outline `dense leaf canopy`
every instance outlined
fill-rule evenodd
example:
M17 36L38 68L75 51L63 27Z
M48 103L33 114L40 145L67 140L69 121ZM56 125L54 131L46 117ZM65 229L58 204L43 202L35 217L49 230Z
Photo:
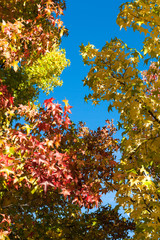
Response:
M159 239L160 229L160 207L159 203L160 197L160 190L159 186L160 176L160 159L159 155L160 139L160 106L159 102L160 98L160 70L159 66L160 46L159 36L160 8L160 1L156 0L150 1L137 0L122 4L120 8L120 12L117 19L120 28L132 27L134 31L137 30L146 34L143 47L141 54L135 49L131 49L119 39L113 39L109 42L106 42L105 46L100 51L90 44L86 46L82 45L81 50L84 63L90 66L90 70L83 84L89 86L92 91L86 99L92 100L96 104L102 100L111 101L108 110L117 109L120 115L120 120L117 125L123 130L123 137L121 143L121 149L122 157L118 172L121 176L120 186L117 192L117 201L135 221L137 225L135 233L135 239ZM137 65L140 61L151 65L146 67L146 71L140 72Z
M159 33L160 11L160 0L149 1L139 0L124 3L120 7L120 12L117 18L117 22L121 28L132 27L134 31L144 32L145 38L141 54L135 49L129 48L122 40L115 38L109 42L100 50L89 44L80 48L84 63L91 67L84 81L84 85L90 86L91 92L86 98L96 104L103 100L110 102L108 112L115 108L119 112L120 118L118 128L122 133L121 143L113 136L117 131L112 121L107 120L105 126L94 131L89 129L82 121L77 126L70 120L71 108L66 98L61 105L52 98L45 100L43 104L36 103L40 89L48 93L55 87L62 85L61 74L64 69L69 63L65 56L65 50L60 48L61 37L67 34L67 30L63 24L61 17L65 8L65 1L57 0L8 0L0 2L0 239L47 239L120 239L159 239L160 230L160 185L160 158L159 154L160 140L160 83L159 79L160 73L159 63L160 49ZM101 195L112 191L116 191L116 199L117 205L113 210L109 205L101 206ZM138 68L139 61L145 63L147 71L140 72ZM126 220L118 211L122 207L129 216ZM82 213L82 207L89 209L97 207L96 211ZM121 154L120 162L116 161L116 153L120 148ZM129 231L134 231L134 237L129 236Z

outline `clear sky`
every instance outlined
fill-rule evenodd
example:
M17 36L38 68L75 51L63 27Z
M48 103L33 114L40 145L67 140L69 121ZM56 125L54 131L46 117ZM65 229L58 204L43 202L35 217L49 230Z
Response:
M129 47L134 48L141 49L143 37L138 33L133 32L130 28L126 33L125 29L120 31L119 27L116 23L116 18L119 11L119 6L126 1L118 0L98 0L100 1L92 0L83 0L79 1L73 0L66 0L67 7L63 17L64 24L69 30L69 36L62 39L62 46L66 51L67 58L71 60L71 66L65 69L61 77L63 80L63 86L56 88L52 94L48 97L53 96L60 103L65 98L69 100L69 104L73 106L71 119L76 123L81 120L85 122L89 128L94 129L105 124L105 119L115 119L115 124L118 117L117 112L107 113L108 102L103 102L98 106L94 106L91 102L87 103L84 102L84 97L88 92L88 88L83 86L83 82L82 82L88 71L88 67L84 65L79 51L79 47L82 43L86 44L90 43L95 45L97 48L101 49L104 45L106 41L110 41L110 39L116 37L122 39ZM42 103L46 96L42 93L39 98Z
M90 43L101 49L104 45L106 41L110 41L111 38L117 37L124 41L130 48L136 48L140 51L142 47L143 35L141 35L137 32L134 32L130 29L126 30L120 30L119 26L116 23L116 18L119 11L119 6L126 1L118 0L83 0L79 1L73 0L66 0L67 7L63 17L64 24L69 30L69 36L62 39L62 46L66 51L67 58L71 60L71 66L64 70L62 75L63 83L62 87L55 88L54 92L49 95L49 97L53 97L60 103L65 98L69 100L69 104L73 106L72 111L71 120L77 123L80 121L86 122L86 124L89 128L93 129L104 126L106 119L114 119L115 124L119 117L117 112L113 111L109 115L107 111L108 103L106 102L101 102L100 105L94 106L91 102L85 103L84 98L88 91L88 87L83 87L83 83L82 81L87 74L89 68L83 64L79 50L79 46L83 43L84 45ZM42 103L46 96L42 93L39 98ZM110 198L114 198L112 194ZM117 136L120 137L119 133Z

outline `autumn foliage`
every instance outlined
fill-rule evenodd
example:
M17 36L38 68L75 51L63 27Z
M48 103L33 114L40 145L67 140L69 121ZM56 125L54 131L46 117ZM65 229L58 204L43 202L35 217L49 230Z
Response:
M134 31L138 31L145 34L143 45L141 53L134 49L130 48L121 40L116 38L106 43L101 50L96 49L93 45L89 44L86 46L82 45L81 50L84 63L91 67L84 81L84 85L89 86L92 91L85 100L92 100L95 105L102 100L111 101L107 111L111 111L115 108L119 112L120 120L117 127L122 130L122 138L120 146L122 156L117 174L120 174L121 178L116 196L117 201L135 222L136 224L134 239L159 239L160 219L159 220L160 208L159 202L160 198L159 180L160 164L159 152L160 142L160 82L159 78L160 74L159 56L160 56L159 36L160 2L156 0L150 1L136 0L138 1L127 2L121 5L119 14L117 18L117 22L121 28L127 29L128 27L132 27ZM144 63L147 70L141 71L137 68L140 62Z
M15 70L17 70L19 61L22 65L26 64L30 64L42 54L45 54L46 51L50 51L55 43L57 43L65 30L63 26L63 22L59 18L63 13L64 2L60 1L37 0L31 1L30 0L24 1L18 0L16 1L8 0L6 1L1 1L0 12L1 26L0 39L0 44L1 58L5 64L5 66L13 66Z
M2 188L1 191L5 193L3 197L7 196L6 192L21 191L28 188L31 193L41 192L45 195L53 189L73 203L90 208L97 205L101 202L100 198L102 193L114 190L114 184L111 183L114 176L114 171L116 164L113 153L118 149L117 141L112 138L115 131L113 124L108 121L108 126L101 129L100 128L95 132L91 131L81 123L78 129L72 124L68 115L71 113L71 108L65 99L64 110L60 104L54 102L53 98L44 101L43 107L39 107L32 103L25 105L14 106L13 100L4 85L1 85L1 100L2 106L1 108L4 112L4 121L1 127L0 158L1 167L0 171ZM23 117L24 123L16 122L13 128L12 119L16 115ZM7 207L5 204L5 208L9 207L9 203Z
M101 176L103 170L109 163L109 171L105 173L105 178L109 180L112 178L114 168L116 164L112 155L112 153L117 146L116 142L112 140L113 126L108 126L108 129L98 130L97 134L100 139L96 150L88 149L90 147L91 149L93 145L87 146L87 141L91 141L95 148L94 140L97 136L88 133L86 137L82 127L80 133L75 134L74 142L78 141L78 134L84 138L83 142L79 140L78 146L85 145L79 149L79 155L75 145L72 151L69 141L72 137L68 129L71 124L68 114L68 111L70 114L70 106L65 106L63 111L59 103L53 103L53 99L44 100L44 106L37 109L36 105L21 105L18 107L8 108L5 113L6 117L1 136L3 140L1 143L1 160L2 166L1 173L4 178L6 183L9 188L13 185L18 189L22 185L31 188L35 185L43 186L45 194L49 188L52 187L56 189L58 188L64 197L72 195L73 199L73 202L78 202L79 205L91 205L95 203L97 206L100 199L100 183L103 179L96 173L87 178L90 172L90 158L99 170ZM15 124L15 128L8 126L14 114L18 114L24 118L25 122L24 124L18 123ZM106 145L104 150L102 148L100 153L99 146L100 144ZM94 162L93 158L96 153L98 156L97 163ZM67 150L61 147L61 144L66 145ZM101 178L97 183L95 181ZM107 147L110 151L106 151ZM88 161L85 160L88 156ZM61 152L58 150L62 148ZM88 164L88 169L86 169Z
M84 85L88 86L92 91L85 100L91 100L95 105L103 100L111 102L107 111L117 110L120 116L116 129L112 121L106 120L106 126L91 131L82 121L76 126L71 120L71 107L66 99L60 104L53 98L46 99L42 105L36 102L40 89L48 93L56 87L62 85L60 75L69 62L66 58L64 50L60 48L61 36L67 35L67 31L61 19L65 6L65 1L59 0L7 0L0 2L0 239L72 239L76 240L83 239L159 239L160 220L159 215L160 211L159 202L160 196L159 181L160 111L159 102L160 98L159 33L159 1L155 0L151 2L140 0L125 3L121 5L117 21L121 29L131 27L135 30L142 32L146 35L141 53L127 46L122 40L115 38L105 44L101 50L97 49L93 45L89 44L80 48L84 63L91 67L84 81ZM115 191L117 204L113 210L109 205L102 206L101 195ZM127 220L118 213L121 206L129 216ZM138 66L140 61L145 62L147 70L139 71ZM121 143L114 135L118 129L122 131ZM97 211L82 213L82 207L89 209L97 207ZM116 161L116 152L121 150L120 161ZM133 238L129 236L129 230L134 231Z

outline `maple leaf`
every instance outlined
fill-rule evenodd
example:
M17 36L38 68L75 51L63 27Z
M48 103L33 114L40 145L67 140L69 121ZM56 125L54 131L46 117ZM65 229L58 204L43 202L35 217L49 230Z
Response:
M66 117L64 121L64 127L68 128L68 127L71 123L71 121L69 117Z
M44 190L45 195L46 193L49 185L50 186L54 187L54 186L51 182L45 181L39 184L39 185L43 186Z
M69 105L69 104L67 99L63 99L65 100L61 100L64 102L66 107Z
M57 159L60 163L63 158L63 155L65 155L59 152L57 150L54 154L56 161Z
M47 109L48 105L50 106L51 103L52 105L53 101L54 100L55 100L53 97L49 99L46 99L44 102L44 104Z
M71 194L70 190L68 190L64 188L62 189L62 193L65 198Z

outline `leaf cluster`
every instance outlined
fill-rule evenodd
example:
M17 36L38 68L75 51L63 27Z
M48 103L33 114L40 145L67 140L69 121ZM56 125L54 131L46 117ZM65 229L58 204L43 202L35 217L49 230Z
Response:
M109 112L113 108L117 109L120 115L120 121L117 126L123 130L123 136L120 147L122 157L119 165L117 169L117 176L120 175L119 182L120 186L117 192L116 197L117 201L136 222L135 239L158 239L159 235L160 223L159 215L160 211L159 204L160 197L159 193L160 161L159 155L160 137L160 109L159 100L160 96L159 92L160 88L159 57L159 11L160 1L148 1L138 0L136 1L128 2L121 5L117 21L121 28L125 28L130 27L146 34L142 51L142 55L135 50L130 48L120 40L115 38L105 44L101 50L96 49L93 45L81 46L81 52L84 63L91 67L87 76L84 80L84 85L87 85L92 91L87 98L95 104L102 100L110 101ZM138 69L138 64L140 60L147 64L150 59L154 60L150 65L149 69L141 73ZM146 53L149 58L145 59Z

